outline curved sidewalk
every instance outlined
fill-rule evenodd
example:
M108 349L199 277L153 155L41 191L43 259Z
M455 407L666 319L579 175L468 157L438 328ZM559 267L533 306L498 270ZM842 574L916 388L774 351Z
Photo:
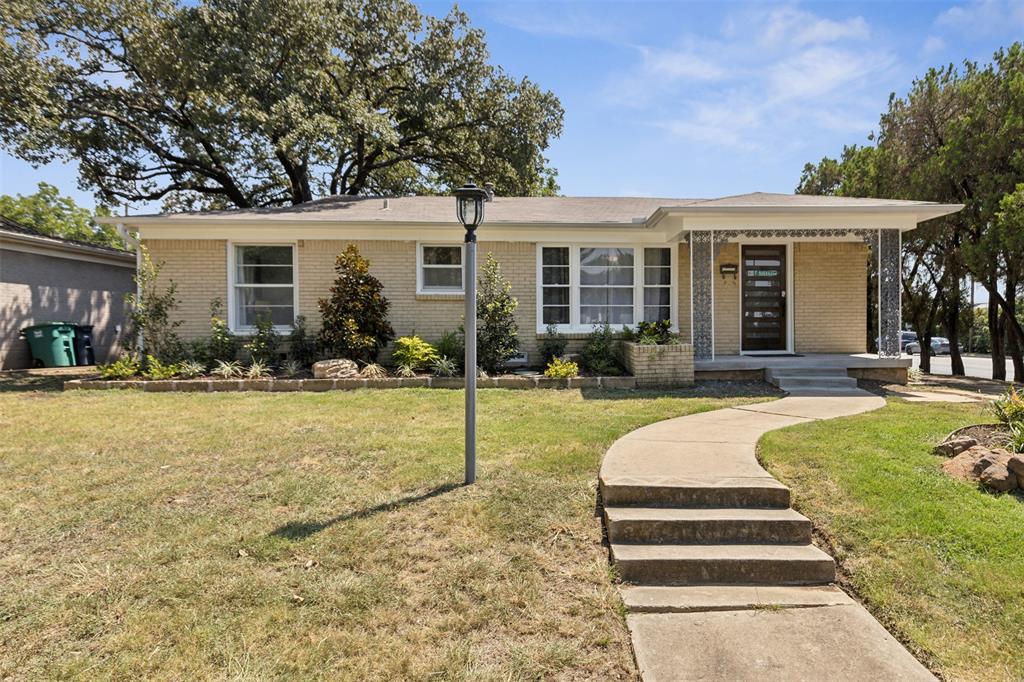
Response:
M933 676L861 606L833 584L833 560L810 543L811 522L789 508L789 491L758 464L755 452L757 441L767 431L806 422L852 415L883 407L886 401L862 390L822 395L792 395L775 401L701 413L659 422L633 431L614 443L601 464L600 483L611 552L624 582L621 590L636 659L644 681L677 680L934 680Z

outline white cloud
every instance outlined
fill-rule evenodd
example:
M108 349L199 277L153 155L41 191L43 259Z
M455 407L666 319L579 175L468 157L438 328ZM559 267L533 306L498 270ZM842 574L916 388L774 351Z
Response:
M720 80L726 76L728 72L724 67L690 51L661 50L647 47L640 47L639 49L643 57L643 69L652 76L674 80L685 80L708 81Z
M864 53L820 46L813 47L784 59L768 67L768 80L770 87L770 96L774 99L785 101L803 98L819 98L841 89L846 89L859 84L884 67L888 59Z
M600 17L590 12L585 7L554 4L513 3L506 5L495 5L491 12L496 21L512 28L536 35L551 35L579 39L591 39L615 43L623 42L628 31L621 22L612 21L605 17Z
M927 37L923 44L920 52L924 56L930 56L943 51L946 47L946 42L940 37L932 35Z
M865 19L859 16L842 21L836 21L818 16L792 7L778 7L769 12L759 43L769 46L790 45L794 47L831 43L843 40L867 40L870 36L869 27Z
M975 35L989 35L1018 30L1024 26L1024 4L1018 0L978 0L969 3L952 7L939 14L935 22L938 27Z

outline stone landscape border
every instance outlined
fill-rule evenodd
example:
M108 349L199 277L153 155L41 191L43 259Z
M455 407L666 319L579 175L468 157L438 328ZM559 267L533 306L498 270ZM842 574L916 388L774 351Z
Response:
M154 380L117 380L77 379L64 382L64 390L92 390L137 389L149 392L321 392L333 390L353 390L363 388L430 388L459 389L464 387L464 379L460 377L415 377L411 378L333 378L311 379L210 379ZM637 380L634 376L603 377L550 378L541 376L501 376L477 379L477 388L530 389L637 389Z

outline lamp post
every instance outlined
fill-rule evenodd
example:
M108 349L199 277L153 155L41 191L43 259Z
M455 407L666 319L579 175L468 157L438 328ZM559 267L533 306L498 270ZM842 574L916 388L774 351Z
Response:
M465 229L464 281L465 301L465 354L464 358L465 392L465 484L474 484L476 477L476 394L477 362L476 333L477 329L476 306L476 228L484 221L484 203L488 196L486 191L472 183L467 183L455 190L457 216Z

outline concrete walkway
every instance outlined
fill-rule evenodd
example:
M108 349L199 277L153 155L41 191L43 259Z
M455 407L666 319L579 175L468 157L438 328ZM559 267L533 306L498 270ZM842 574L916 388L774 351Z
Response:
M820 395L794 395L772 402L702 413L656 423L629 433L611 446L601 466L600 483L612 556L624 581L621 593L627 609L627 621L641 677L648 682L675 680L934 680L933 676L861 606L834 585L834 561L810 543L811 523L789 507L789 490L760 466L755 457L756 442L766 431L816 420L847 416L883 407L884 399L857 389Z

